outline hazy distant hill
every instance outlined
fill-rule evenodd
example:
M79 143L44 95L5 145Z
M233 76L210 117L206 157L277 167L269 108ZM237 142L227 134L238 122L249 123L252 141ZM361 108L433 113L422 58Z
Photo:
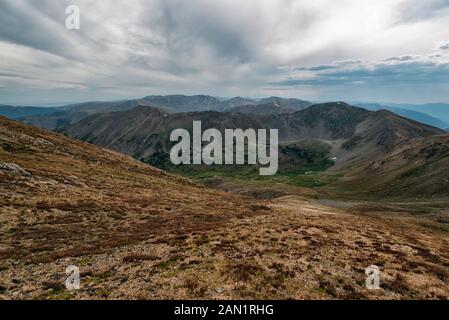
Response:
M60 110L59 108L43 107L12 106L4 105L0 105L0 116L4 116L13 119L20 119L26 117L40 115L48 115L56 112Z
M279 114L286 113L293 113L296 111L300 111L314 104L311 102L292 98L288 99L277 97L270 97L254 101L249 104L243 104L239 106L234 107L227 110L228 112L237 113L253 114L264 115Z
M52 130L64 128L83 119L92 114L119 111L125 111L136 107L140 105L150 105L165 109L174 112L180 112L200 110L209 110L215 108L221 101L213 97L200 95L194 96L173 95L169 96L150 96L140 99L113 101L97 101L74 104L52 109L52 112L44 112L37 110L33 113L25 114L20 118L25 122L39 127ZM17 113L21 110L12 110Z
M244 106L274 104L282 108L290 109L296 111L301 110L313 104L311 102L298 99L288 98L272 97L260 99L253 99L238 97L236 97L222 101L214 97L202 95L189 96L181 95L171 95L167 96L149 96L140 100L152 106L166 109L172 112L212 111L227 111L233 108Z
M203 95L185 96L187 95L170 95L166 96L148 96L140 100L147 104L155 107L162 108L166 109L172 112L182 112L201 111L214 110L220 103L219 99L211 96Z
M61 129L79 121L92 114L117 111L125 111L136 107L141 104L140 100L131 100L127 101L97 102L91 102L69 105L58 108L58 112L46 115L38 115L25 117L20 119L26 123L31 124L39 127L52 130Z
M291 113L296 112L292 109L279 106L276 102L270 102L272 103L256 104L244 105L232 108L227 110L227 112L236 113L250 114L265 115L277 114L286 113Z
M389 104L393 107L397 107L400 108L428 114L445 122L449 124L449 103L428 103L426 104Z
M227 111L231 109L236 108L243 106L256 105L258 101L251 99L239 97L233 97L235 98L228 99L221 102L218 105L214 110L219 111Z
M398 107L385 106L380 104L372 103L364 103L362 104L356 104L359 106L366 109L370 110L374 110L374 111L383 109L388 110L397 114L419 122L423 123L443 129L448 127L449 125L448 123L438 118L425 113L427 111L424 107L420 112L407 109L403 109Z
M69 105L57 108L48 113L40 111L36 109L34 113L26 114L21 118L24 122L35 125L39 127L52 130L64 128L92 114L116 111L125 111L140 106L152 106L160 108L173 113L177 113L199 111L226 111L236 107L247 105L266 104L270 103L278 105L282 108L294 110L300 110L312 104L309 102L297 99L286 99L275 97L268 98L260 100L254 100L240 97L236 97L229 99L221 100L215 97L204 95L196 95L192 96L180 95L172 95L162 96L158 95L156 96L149 96L139 99L116 101L96 101Z

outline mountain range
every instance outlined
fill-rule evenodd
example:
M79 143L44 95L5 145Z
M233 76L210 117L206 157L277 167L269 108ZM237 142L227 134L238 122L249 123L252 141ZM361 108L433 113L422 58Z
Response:
M266 129L279 129L279 137L281 154L280 161L282 168L287 168L291 162L300 161L291 156L297 154L300 159L304 152L298 145L304 142L322 147L324 145L328 151L328 158L335 162L333 170L347 168L355 163L360 163L386 154L397 145L410 139L427 137L444 133L443 130L413 121L384 110L374 112L351 106L342 102L313 105L300 111L267 115L212 111L179 113L170 113L162 109L145 106L139 106L128 111L94 114L66 128L62 132L69 136L124 153L142 161L157 165L154 161L154 157L168 161L169 148L174 144L169 141L170 132L177 128L184 128L191 131L193 121L201 121L203 130L215 128L223 132L225 129L240 128L244 130L251 128Z
M184 95L173 95L161 96L149 96L139 99L115 101L96 101L49 108L35 107L24 107L0 106L0 115L15 119L44 128L52 130L63 128L80 120L92 114L116 111L125 111L140 105L146 105L160 108L173 113L200 111L226 111L237 107L270 103L282 106L282 108L292 111L299 110L311 105L311 102L295 99L286 99L277 97L273 97L256 100L238 97L227 99L219 99L214 97L203 95L186 96Z
M224 112L264 114L292 113L314 105L312 102L298 99L274 97L255 99L236 97L230 99L201 95L188 96L182 95L153 95L138 99L115 101L98 101L74 104L57 107L28 107L0 106L0 115L19 120L44 128L53 130L62 128L74 123L93 113L117 111L125 111L140 105L146 105L161 108L173 113L199 111L217 111ZM368 103L354 103L354 105L374 111L384 109L413 120L443 129L449 128L449 120L446 116L449 112L449 104L403 105Z
M344 171L345 178L340 180L342 188L360 184L365 180L363 173L373 172L372 180L376 181L377 176L379 186L386 182L379 170L372 171L373 163L388 163L384 169L389 175L394 176L389 170L399 162L385 160L399 147L417 139L424 139L444 134L445 122L417 111L376 104L361 104L363 108L355 107L342 102L334 102L317 104L297 99L286 99L275 97L256 100L239 97L223 99L203 95L191 96L174 95L170 96L148 96L141 99L106 102L90 102L51 108L17 107L1 106L0 111L11 117L41 127L55 130L69 136L120 152L164 169L171 170L168 154L173 143L169 141L169 133L176 128L185 128L190 131L193 120L201 120L204 130L208 128L216 128L222 131L226 128L242 128L279 129L280 149L279 165L281 173L314 170ZM395 176L398 180L402 177L407 181L412 181L410 176ZM445 175L439 175L427 180L434 182ZM384 188L389 195L395 193L388 188ZM421 165L431 167L427 160ZM441 185L443 191L447 189L443 181ZM433 106L440 110L444 105ZM413 146L419 147L418 142L413 142ZM404 188L405 194L409 190Z

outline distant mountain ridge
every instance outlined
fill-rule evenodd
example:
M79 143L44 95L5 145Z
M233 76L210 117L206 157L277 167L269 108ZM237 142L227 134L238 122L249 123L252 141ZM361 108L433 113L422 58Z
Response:
M214 110L220 103L219 99L211 96L203 95L185 96L187 95L168 95L166 96L148 96L141 99L140 98L140 102L156 107L166 109L172 112L182 112L201 111L205 111Z
M227 112L236 113L248 114L267 115L273 114L290 113L294 113L294 110L288 108L282 107L276 102L268 102L270 103L245 105L231 108L227 110Z
M383 109L388 110L397 114L419 122L434 126L438 128L443 129L447 128L449 125L448 123L438 118L422 112L426 111L425 109L421 112L415 111L408 109L404 109L397 107L393 107L375 103L364 103L360 104L355 104L358 106L370 110L375 111Z
M286 113L267 115L262 115L212 111L181 113L170 113L161 109L145 106L141 106L125 112L117 112L97 114L92 115L65 129L64 134L80 139L130 155L144 162L157 152L167 153L170 145L169 138L170 133L173 129L182 128L191 130L193 120L201 120L203 129L214 128L221 130L236 128L279 129L279 137L281 144L294 144L298 142L314 140L328 145L332 155L337 157L337 166L346 166L354 162L368 159L374 155L386 152L402 141L413 138L425 137L437 134L443 134L442 130L403 118L385 110L374 112L354 107L341 102L314 105L303 110L292 113Z
M391 106L414 111L419 112L423 112L439 119L449 124L449 103L427 103L425 104L390 104Z
M216 109L214 110L219 111L227 111L233 108L237 108L243 106L256 105L257 101L253 99L246 98L240 97L234 97L234 98L223 100L225 101L220 102Z
M11 119L15 119L15 120L31 116L40 115L46 115L54 113L62 110L58 108L46 107L40 107L22 106L18 106L0 105L0 115L7 117Z
M92 114L116 111L125 111L140 106L151 106L161 108L173 113L191 112L198 111L217 111L224 112L233 108L248 105L252 105L272 103L276 104L293 111L302 109L313 104L309 102L297 99L286 99L278 97L273 97L257 100L239 97L222 100L215 97L204 95L195 95L191 96L181 95L153 95L139 99L115 101L97 101L75 104L54 108L41 108L31 109L33 110L19 118L26 123L35 125L42 128L53 130L57 130L66 127L79 121ZM8 116L7 112L3 113L0 107L0 115Z
M314 104L308 101L290 98L272 97L257 99L238 97L228 99L202 95L187 96L183 95L153 95L138 99L115 101L96 101L74 104L58 107L26 107L0 106L0 115L2 115L44 128L52 130L60 130L77 122L92 114L116 111L125 111L140 106L152 106L161 108L173 113L177 113L197 111L215 111L250 114L267 115L285 113L293 113L304 109ZM402 109L399 105L384 105L373 103L359 103L354 104L374 111L385 109L410 119L446 130L449 126L448 121L442 121L446 116L449 120L449 105L445 104L409 105L404 105Z

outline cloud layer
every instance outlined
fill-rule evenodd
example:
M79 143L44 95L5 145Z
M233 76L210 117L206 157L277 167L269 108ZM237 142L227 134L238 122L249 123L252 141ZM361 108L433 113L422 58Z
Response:
M447 26L449 15L449 0L384 0L370 1L348 0L335 1L329 0L259 0L247 1L225 0L131 0L127 1L61 0L0 0L0 103L35 104L128 98L154 94L182 93L189 94L201 93L222 96L256 96L280 95L316 100L369 100L402 102L449 101L449 33ZM81 30L67 30L65 26L65 8L71 4L78 5L81 11Z

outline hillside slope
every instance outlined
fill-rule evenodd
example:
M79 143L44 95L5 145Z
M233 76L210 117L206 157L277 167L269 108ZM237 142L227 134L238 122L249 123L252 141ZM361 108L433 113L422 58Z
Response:
M74 140L0 117L0 200L1 258L23 258L30 262L45 261L50 258L104 251L111 247L143 240L158 234L175 234L180 230L201 230L222 224L226 220L238 214L250 214L252 210L247 202L226 194L203 189L182 178L173 176L123 155ZM55 241L47 241L50 234ZM12 230L15 237L9 237Z
M418 198L446 198L449 194L449 173L447 169L449 166L449 135L439 135L425 138L413 139L399 144L384 157L376 159L365 165L351 171L339 185L344 189L357 189L372 195L376 194L385 197L396 197L400 198L406 195Z

